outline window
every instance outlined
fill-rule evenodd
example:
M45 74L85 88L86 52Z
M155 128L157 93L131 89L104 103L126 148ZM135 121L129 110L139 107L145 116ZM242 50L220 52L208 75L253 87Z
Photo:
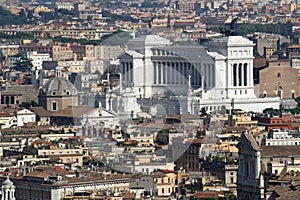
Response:
M281 78L281 73L277 73L277 78Z
M295 98L295 91L292 91L292 93L291 98Z
M57 102L52 102L52 111L57 111Z
M282 92L283 94L282 87L280 86L277 87L277 92L276 93L278 97L282 98Z

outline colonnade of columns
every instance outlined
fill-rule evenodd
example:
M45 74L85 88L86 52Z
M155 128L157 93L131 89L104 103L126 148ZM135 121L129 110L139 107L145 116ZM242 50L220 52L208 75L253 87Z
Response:
M215 77L214 75L215 71L214 67L210 64L193 63L187 62L177 61L179 62L159 61L154 61L153 64L154 80L154 84L166 84L183 85L188 84L189 75L191 75L191 85L194 86L201 86L201 76L202 74L205 78L206 82L206 87L214 87Z
M232 63L233 71L233 79L232 77L233 82L233 86L249 86L250 84L250 78L247 77L251 77L250 74L251 73L249 69L249 64L247 63L234 63L233 65Z
M127 84L133 83L133 63L131 62L123 62L121 63L122 75L123 77L122 78L124 82L124 83L128 83Z
M15 104L18 104L19 102L15 96L11 95L1 95L1 104L13 104L11 105Z

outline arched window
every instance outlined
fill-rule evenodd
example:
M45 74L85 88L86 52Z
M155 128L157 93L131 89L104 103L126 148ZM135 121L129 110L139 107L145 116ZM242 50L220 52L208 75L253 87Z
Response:
M295 91L293 89L291 93L291 98L295 98Z
M265 91L264 90L263 95L264 98L267 97L267 92Z
M283 91L281 86L279 86L277 87L276 96L277 96L281 98L282 98Z

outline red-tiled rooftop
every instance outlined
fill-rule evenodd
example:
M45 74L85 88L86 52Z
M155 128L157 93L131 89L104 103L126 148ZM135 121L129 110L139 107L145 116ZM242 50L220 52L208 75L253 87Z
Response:
M293 45L286 48L293 49L300 48L300 45Z
M221 191L200 191L202 192L198 192L192 195L195 197L200 198L222 198L224 197L224 193Z
M163 170L163 169L159 171L166 174L170 173L174 173L174 170L169 170L167 169Z

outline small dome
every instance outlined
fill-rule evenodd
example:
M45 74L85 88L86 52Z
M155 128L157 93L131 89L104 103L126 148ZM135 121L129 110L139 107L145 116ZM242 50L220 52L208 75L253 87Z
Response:
M72 83L66 79L62 77L53 77L55 78L51 78L44 86L42 90L46 93L53 92L53 91L60 92L70 91L72 93L76 92L76 89Z
M9 178L8 176L7 179L2 183L2 187L7 188L15 188L15 185L14 187L13 183Z

